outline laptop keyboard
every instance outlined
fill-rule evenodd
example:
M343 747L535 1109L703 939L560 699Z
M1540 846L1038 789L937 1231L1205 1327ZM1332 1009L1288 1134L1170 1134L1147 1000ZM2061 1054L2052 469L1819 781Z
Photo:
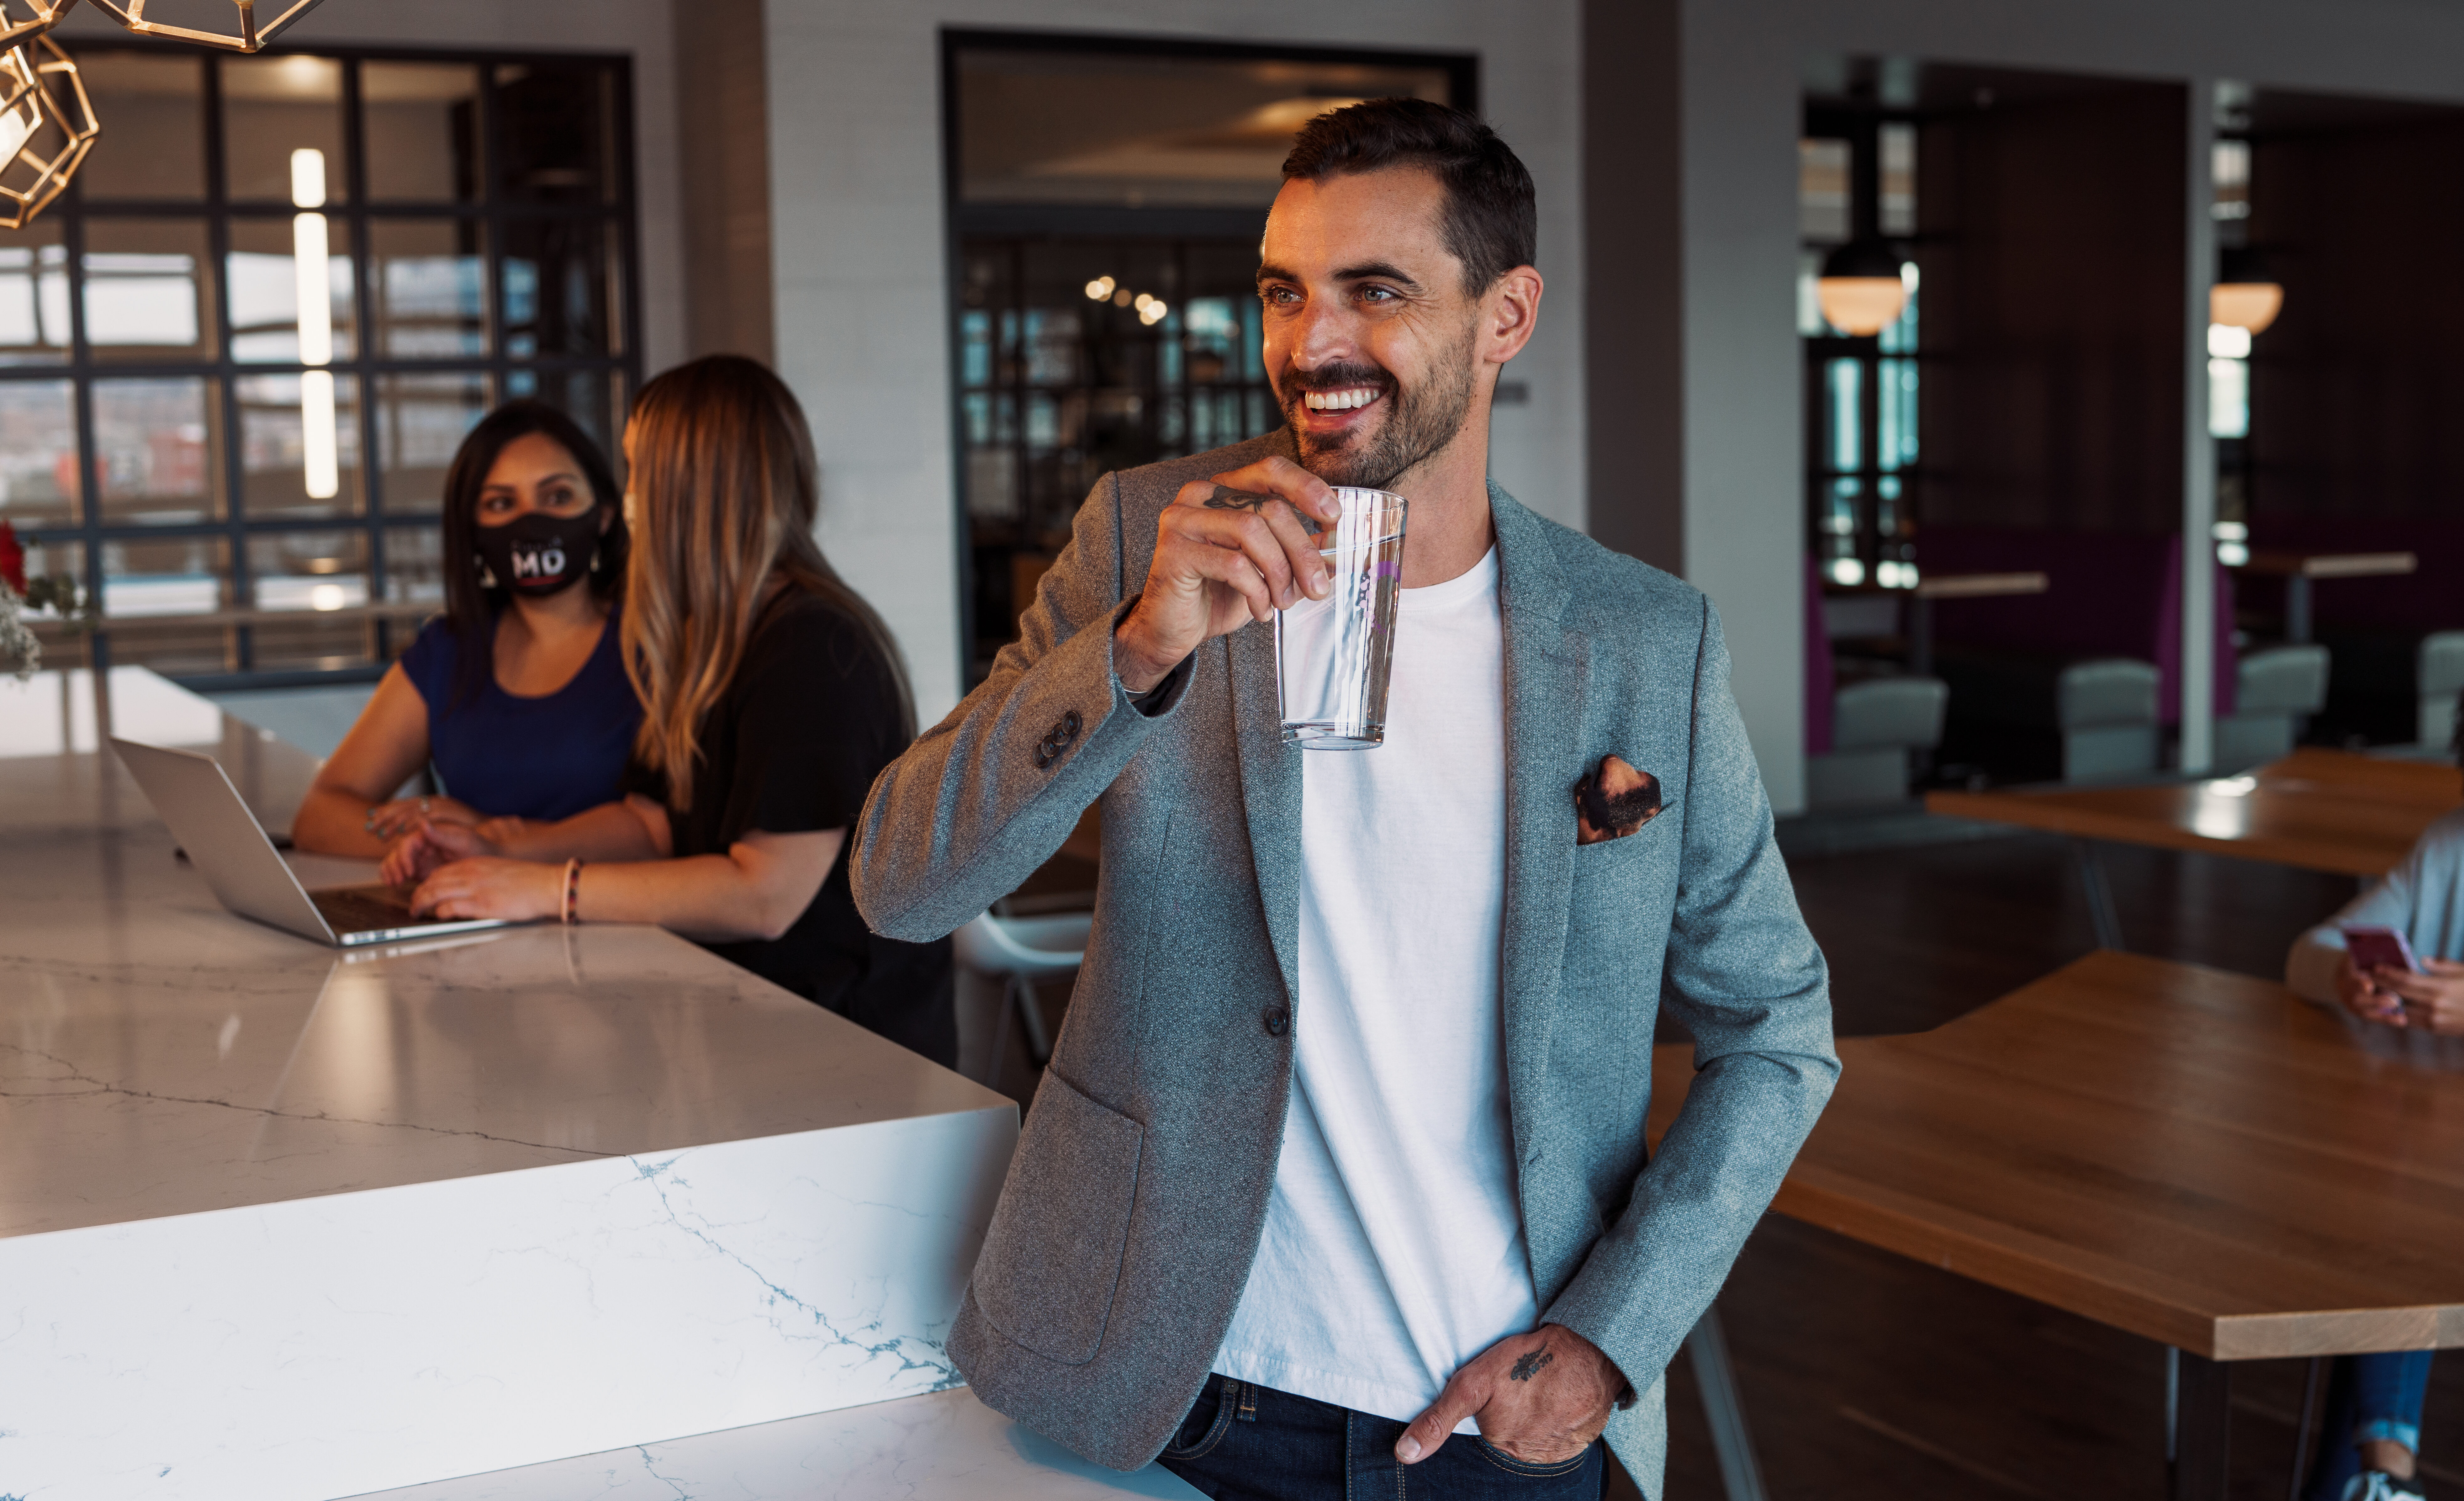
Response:
M369 885L319 890L311 894L314 904L339 936L352 933L396 929L437 919L413 917L409 909L409 889Z

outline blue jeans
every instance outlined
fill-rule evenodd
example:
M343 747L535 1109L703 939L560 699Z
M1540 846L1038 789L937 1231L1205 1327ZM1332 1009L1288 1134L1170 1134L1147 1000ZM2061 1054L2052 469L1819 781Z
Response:
M1605 1446L1597 1440L1574 1459L1546 1466L1516 1460L1474 1435L1453 1434L1432 1456L1407 1468L1392 1452L1407 1424L1213 1374L1158 1461L1203 1494L1227 1501L1596 1501L1605 1493Z
M2347 1483L2361 1471L2356 1446L2366 1441L2393 1441L2419 1454L2419 1432L2432 1351L2342 1356L2334 1360L2320 1451L2304 1493L2305 1501L2341 1501Z

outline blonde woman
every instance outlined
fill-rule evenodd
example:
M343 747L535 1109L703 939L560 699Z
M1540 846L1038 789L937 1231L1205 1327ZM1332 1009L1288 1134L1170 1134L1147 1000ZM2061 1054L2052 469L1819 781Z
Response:
M494 841L468 827L429 821L386 857L385 879L419 882L413 908L441 916L657 923L940 1063L956 1059L948 942L909 944L870 935L851 901L846 838L875 775L913 739L913 710L894 646L880 619L833 571L813 539L819 481L809 432L793 394L757 361L718 355L673 369L644 386L624 441L631 479L625 498L632 541L622 626L625 662L645 709L623 797L553 825L521 827Z

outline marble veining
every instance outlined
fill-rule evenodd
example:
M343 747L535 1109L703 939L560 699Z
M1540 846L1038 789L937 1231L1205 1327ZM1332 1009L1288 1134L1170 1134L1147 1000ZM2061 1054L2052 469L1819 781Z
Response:
M684 1436L945 1390L958 1380L942 1346L1017 1134L1013 1104L654 928L533 927L342 954L226 914L96 738L109 727L215 749L263 821L281 828L315 762L144 673L0 686L0 1501L11 1496L322 1498L584 1454L653 1451ZM368 878L363 863L297 858L310 885Z

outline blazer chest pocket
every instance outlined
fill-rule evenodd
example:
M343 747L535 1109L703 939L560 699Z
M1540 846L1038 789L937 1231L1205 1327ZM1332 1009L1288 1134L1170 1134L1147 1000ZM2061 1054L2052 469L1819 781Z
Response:
M1592 952L1622 954L1629 939L1639 942L1653 932L1665 939L1665 916L1676 875L1679 851L1675 818L1662 814L1630 835L1575 848L1569 914L1569 940L1593 946Z
M1023 1132L1018 1156L999 1202L971 1285L982 1313L1011 1339L1049 1360L1082 1365L1093 1359L1107 1325L1124 1259L1143 1143L1143 1126L1089 1098L1047 1070Z

